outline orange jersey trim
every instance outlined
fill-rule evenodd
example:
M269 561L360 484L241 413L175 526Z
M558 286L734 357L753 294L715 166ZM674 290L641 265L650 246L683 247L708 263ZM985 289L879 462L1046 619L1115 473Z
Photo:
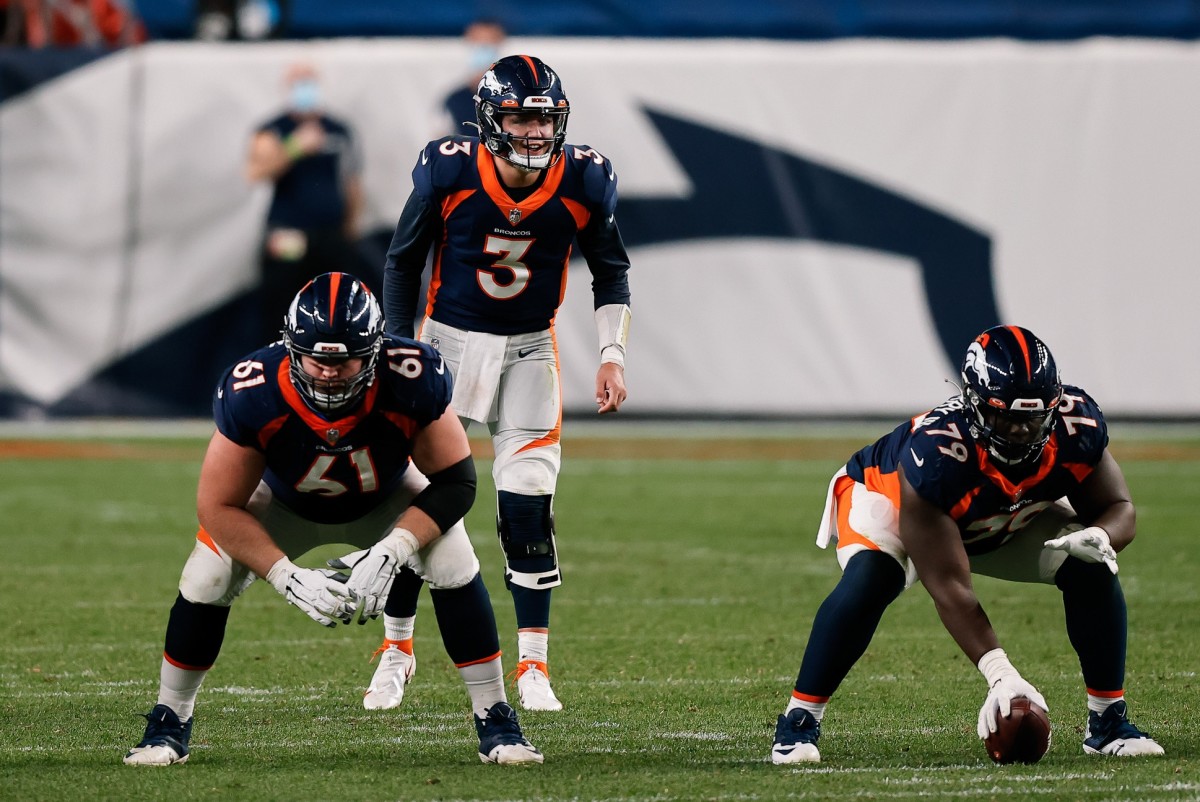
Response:
M565 162L561 158L553 165L545 170L546 174L541 187L527 198L519 203L512 200L496 173L494 158L488 149L482 147L477 149L477 167L484 190L500 211L507 217L511 209L520 209L522 220L534 213L554 197L561 183L565 170Z
M854 488L857 483L854 479L848 476L841 476L835 483L833 491L836 505L837 525L837 547L841 548L845 546L857 545L873 551L880 551L879 546L852 528L849 522L849 518L852 505L852 496ZM880 474L877 468L870 468L876 475ZM868 484L868 489L874 489Z
M386 411L382 413L385 418L402 431L410 438L413 438L418 428L416 422L411 418L400 413L390 411Z
M577 230L581 230L586 226L590 219L591 213L583 205L576 201L566 198L561 199L563 204L571 214L575 221Z
M1094 470L1096 466L1079 463L1063 463L1061 467L1070 472L1078 482L1082 483L1086 478Z
M880 493L888 498L898 509L900 506L900 482L898 470L885 474L876 466L864 468L864 483L869 490Z
M288 416L282 415L266 424L260 431L258 437L260 448L265 451L269 442L286 421Z
M467 189L452 193L443 200L441 210L441 216L443 221L447 220L457 207L476 192L472 189Z
M443 221L441 241L434 250L434 256L426 299L425 319L429 319L432 314L435 299L441 284L441 260L447 240L448 235L445 223L459 205L474 194L475 190L469 189L458 191L447 196L442 203L440 213Z
M372 382L356 412L335 421L327 421L308 407L290 379L290 357L285 357L281 362L276 378L282 394L289 406L317 436L333 445L345 434L351 431L370 413L379 389L379 382ZM328 434L335 430L340 434L331 442Z
M952 507L948 514L952 519L956 521L966 513L975 497L980 493L982 487L975 487L967 493Z
M991 462L987 451L983 446L976 444L977 458L981 472L1014 501L1018 500L1026 490L1039 484L1051 471L1055 465L1058 448L1056 433L1052 433L1041 455L1038 469L1035 474L1018 483L1014 483L1002 474Z

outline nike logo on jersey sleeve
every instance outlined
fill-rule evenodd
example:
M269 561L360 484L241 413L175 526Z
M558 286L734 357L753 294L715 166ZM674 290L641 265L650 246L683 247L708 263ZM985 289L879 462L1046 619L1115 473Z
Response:
M917 467L922 467L924 464L924 459L918 457L915 451L910 446L910 452Z

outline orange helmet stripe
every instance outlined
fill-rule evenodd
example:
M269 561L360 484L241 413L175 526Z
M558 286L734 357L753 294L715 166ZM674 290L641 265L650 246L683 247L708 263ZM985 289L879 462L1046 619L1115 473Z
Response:
M1008 328L1013 334L1021 350L1024 357L1027 377L1032 381L1032 371L1029 345L1025 338L1021 329L1014 326L1009 326Z

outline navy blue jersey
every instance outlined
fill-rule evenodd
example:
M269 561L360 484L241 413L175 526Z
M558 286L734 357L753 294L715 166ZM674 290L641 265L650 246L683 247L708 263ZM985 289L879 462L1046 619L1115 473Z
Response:
M317 119L325 133L325 142L321 151L298 159L275 181L275 188L267 218L269 226L303 229L337 228L343 225L346 212L345 179L361 172L361 159L353 132L345 123L326 115L319 115ZM283 114L262 125L258 130L274 132L282 140L286 140L303 120L290 114Z
M847 475L890 498L900 508L899 465L916 493L950 516L957 523L968 554L984 553L1000 546L1051 503L1072 493L1096 467L1108 446L1108 433L1103 414L1096 402L1079 387L1065 386L1053 432L1038 461L1026 466L1008 466L994 461L983 445L972 436L969 415L960 396L953 397L933 410L904 423L884 437L853 455L847 464Z
M267 457L264 479L278 499L304 518L321 523L344 523L361 517L384 500L399 483L409 463L414 435L422 428L442 416L449 405L452 392L452 377L437 352L426 344L385 335L374 381L358 404L343 417L330 421L307 405L289 378L290 359L283 343L276 343L254 352L225 372L214 396L214 417L219 432L234 442L260 451Z
M449 137L428 143L413 170L414 189L397 226L385 267L385 316L390 332L411 336L417 308L421 274L431 249L433 257L425 314L432 319L460 329L506 335L548 330L565 293L568 262L576 240L592 274L595 306L629 303L627 273L629 262L615 222L617 179L610 162L590 148L566 144L562 157L540 175L540 183L526 196L506 188L498 178L492 154L476 140L463 137Z

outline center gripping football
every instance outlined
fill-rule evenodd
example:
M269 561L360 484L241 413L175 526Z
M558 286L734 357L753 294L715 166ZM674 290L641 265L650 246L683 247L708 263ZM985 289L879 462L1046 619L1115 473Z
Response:
M1014 697L1011 702L1011 714L1007 717L998 716L996 732L991 734L984 741L989 757L998 764L1021 763L1029 764L1036 763L1048 751L1051 741L1051 726L1047 711L1025 697Z

